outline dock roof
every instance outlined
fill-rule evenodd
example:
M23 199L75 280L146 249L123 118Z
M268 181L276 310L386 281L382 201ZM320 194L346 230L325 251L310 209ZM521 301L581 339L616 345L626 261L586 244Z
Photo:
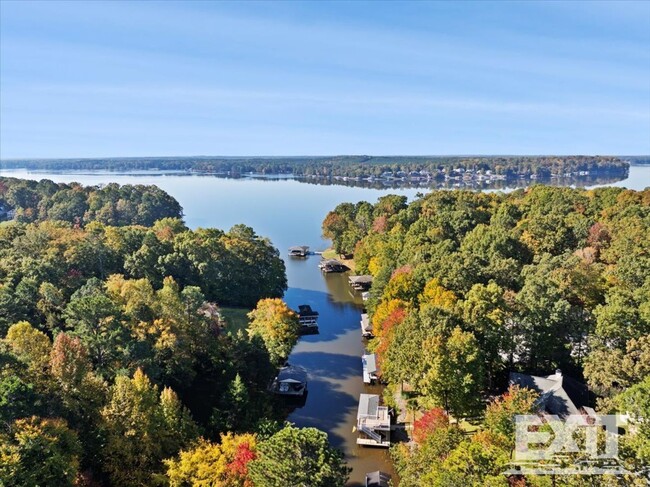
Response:
M360 397L358 410L357 419L368 417L372 417L374 418L378 416L379 400L379 396L371 394L360 394Z
M372 331L372 327L369 321L369 319L368 314L364 313L362 314L361 315L361 322L362 332L365 333L371 333Z
M376 359L376 354L366 354L362 356L362 358L363 364L365 368L369 373L373 373L377 372Z
M379 471L374 472L366 473L365 478L365 487L388 487L390 484L391 476L387 473Z
M302 316L318 316L319 314L318 312L313 310L310 305L299 305L299 315Z
M290 365L280 369L277 376L277 382L300 383L307 383L307 372L303 367Z
M293 247L289 247L289 251L308 251L310 247L308 246L291 246Z
M367 285L371 284L373 279L371 275L352 275L354 276L349 276L349 282L352 284L363 284Z

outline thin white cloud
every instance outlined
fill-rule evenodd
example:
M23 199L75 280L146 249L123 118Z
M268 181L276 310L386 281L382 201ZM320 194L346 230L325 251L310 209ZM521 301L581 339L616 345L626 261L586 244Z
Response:
M152 100L163 104L180 105L194 104L206 106L244 106L254 102L259 110L262 103L280 106L317 106L322 109L343 109L359 107L381 107L404 111L439 109L497 113L530 114L569 117L606 116L650 121L650 96L648 106L623 107L601 103L594 105L575 103L557 103L551 102L502 100L485 98L459 97L454 95L442 96L392 94L388 93L368 94L363 92L319 93L265 90L252 90L179 86L150 86L128 85L124 86L102 85L53 85L35 84L22 87L31 93L49 96L88 97L111 97L133 101L142 100Z

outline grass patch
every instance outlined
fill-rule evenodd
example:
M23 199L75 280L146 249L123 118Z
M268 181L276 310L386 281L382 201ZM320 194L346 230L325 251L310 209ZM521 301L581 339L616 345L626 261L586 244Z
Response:
M338 254L336 254L335 250L331 248L326 249L328 250L323 251L322 256L325 259L338 259Z
M248 326L248 319L247 314L252 310L245 308L221 307L220 310L222 315L226 322L226 331L230 331L234 334L239 330L245 330Z
M476 424L469 422L466 420L462 420L459 425L460 429L466 433L469 434L473 434L481 430L481 426L480 424Z

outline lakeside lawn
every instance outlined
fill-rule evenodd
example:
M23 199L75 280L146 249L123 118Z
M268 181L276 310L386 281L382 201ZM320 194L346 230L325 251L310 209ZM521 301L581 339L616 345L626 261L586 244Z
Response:
M248 326L249 321L247 315L251 310L247 308L225 307L221 307L220 310L222 315L226 322L226 331L232 332L234 335L239 330L245 331Z

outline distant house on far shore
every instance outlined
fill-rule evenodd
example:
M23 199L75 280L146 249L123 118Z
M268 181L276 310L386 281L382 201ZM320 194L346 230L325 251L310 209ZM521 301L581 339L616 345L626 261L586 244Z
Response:
M558 369L555 373L547 376L535 376L511 372L508 379L510 384L531 389L539 394L538 404L548 413L557 415L561 417L580 414L582 410L589 413L594 401L594 397L585 384L566 376Z

